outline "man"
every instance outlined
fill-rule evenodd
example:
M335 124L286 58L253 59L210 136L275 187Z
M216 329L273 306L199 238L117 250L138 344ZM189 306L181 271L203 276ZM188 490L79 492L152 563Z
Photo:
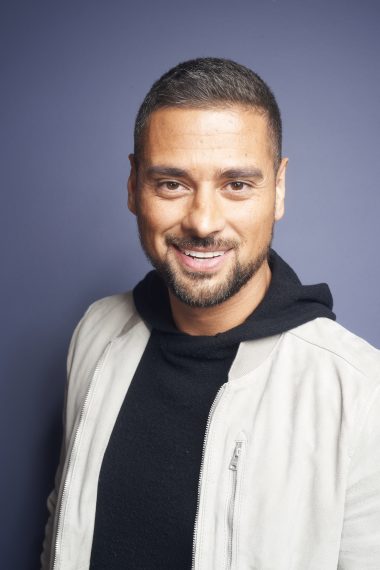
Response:
M130 156L129 208L136 216L143 249L155 268L129 293L104 299L91 306L75 331L69 353L64 442L56 489L49 498L50 517L42 559L44 568L66 570L93 569L306 570L356 570L380 568L380 360L378 351L336 324L328 285L302 286L293 270L270 248L274 222L283 216L287 159L281 158L281 122L279 108L268 86L252 71L229 60L206 58L181 63L155 83L142 104L136 120L134 154Z

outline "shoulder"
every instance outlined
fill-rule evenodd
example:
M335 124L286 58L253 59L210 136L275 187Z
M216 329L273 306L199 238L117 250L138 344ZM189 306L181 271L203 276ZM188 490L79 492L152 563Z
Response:
M116 334L133 315L137 313L134 305L132 291L127 292L106 297L100 299L91 304L86 311L82 320L82 324L92 327L98 325L105 326Z
M68 373L70 373L74 361L81 361L85 359L91 362L97 359L108 343L121 334L129 323L142 322L134 306L132 291L107 297L98 300L91 304L79 322L73 333L69 349L68 358Z
M360 433L365 439L371 440L370 432L380 437L380 351L364 340L330 319L319 318L289 331L289 337L293 346L293 356L302 354L302 360L306 367L307 373L315 378L315 385L322 391L323 395L329 394L330 403L334 401L339 403L338 409L342 410L345 425L352 431L349 455L358 445L358 440Z
M70 343L67 360L67 384L65 421L67 428L67 437L69 438L79 412L86 395L87 389L97 364L108 344L128 329L133 329L134 325L142 322L134 306L132 293L128 292L100 299L89 306L87 310L75 329Z
M346 395L348 401L358 404L360 400L364 400L379 391L380 383L380 351L364 340L330 319L319 318L288 331L288 337L291 341L296 354L302 355L303 361L307 363L308 370L313 370L319 378L324 378L330 387L334 386L340 386L339 390Z
M336 361L340 361L350 367L365 375L371 375L375 373L379 378L380 374L380 351L360 337L351 332L336 322L325 318L319 318L291 330L288 332L304 346L308 345L310 351L317 351L327 356Z

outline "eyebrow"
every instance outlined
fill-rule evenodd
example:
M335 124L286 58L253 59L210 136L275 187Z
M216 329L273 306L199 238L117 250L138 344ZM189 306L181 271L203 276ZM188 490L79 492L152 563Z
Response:
M151 166L147 168L146 174L149 176L153 176L158 175L170 177L183 177L188 176L188 172L185 170L173 167L159 166Z
M222 178L229 178L233 179L246 178L252 178L261 179L264 177L262 172L260 168L254 167L250 167L248 168L235 168L224 170L219 172L219 176Z
M223 170L219 170L217 174L219 178L234 179L247 178L263 179L264 177L261 169L254 167L247 168L234 168ZM186 177L190 176L189 172L183 169L158 165L148 167L146 174L149 176L153 176L157 175L171 177Z

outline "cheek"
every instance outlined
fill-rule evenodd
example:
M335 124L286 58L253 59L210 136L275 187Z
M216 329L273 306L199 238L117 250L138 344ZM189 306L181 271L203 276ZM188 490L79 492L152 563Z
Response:
M170 205L161 203L155 205L153 200L147 204L141 203L138 212L138 222L141 236L142 235L145 246L162 255L166 252L165 237L168 233L175 233L176 218L171 210Z
M153 200L146 204L142 204L140 212L141 216L144 220L146 226L150 228L152 232L162 232L169 231L179 223L180 225L181 217L179 209L175 202L157 200Z
M254 204L249 206L247 205L243 211L240 211L238 216L231 213L230 217L231 223L234 227L235 231L244 237L245 242L253 239L252 238L258 239L262 236L264 236L271 230L274 220L274 204L268 204L264 208L262 204Z

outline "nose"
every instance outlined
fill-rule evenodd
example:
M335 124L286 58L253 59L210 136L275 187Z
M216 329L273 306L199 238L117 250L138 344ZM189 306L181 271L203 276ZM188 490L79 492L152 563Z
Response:
M189 201L188 208L182 222L182 229L187 233L201 237L205 237L222 231L225 226L225 219L221 202L221 198L217 193L214 188L197 189L194 193L191 201Z

